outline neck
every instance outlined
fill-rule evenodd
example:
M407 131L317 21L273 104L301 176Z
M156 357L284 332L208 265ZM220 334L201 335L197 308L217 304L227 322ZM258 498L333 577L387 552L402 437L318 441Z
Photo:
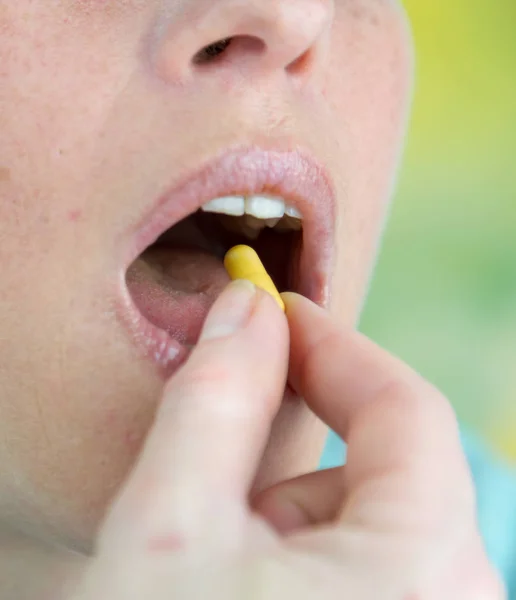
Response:
M7 531L0 529L0 599L5 600L66 600L69 596L73 585L81 575L87 562L87 557L59 548L50 546L21 534Z

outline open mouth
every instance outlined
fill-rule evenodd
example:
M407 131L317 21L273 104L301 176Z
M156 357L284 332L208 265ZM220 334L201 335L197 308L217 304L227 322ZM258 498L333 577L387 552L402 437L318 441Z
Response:
M183 345L192 346L196 344L206 314L229 280L222 262L226 252L235 244L248 244L256 250L280 291L296 290L295 269L302 238L300 213L288 205L280 198L269 196L231 196L213 200L172 227L159 237L157 241L144 251L130 267L127 273L126 281L134 302L142 314L150 323L163 330Z
M140 344L160 366L167 368L178 366L197 342L207 313L229 280L223 264L224 255L233 245L246 244L255 249L279 291L296 291L321 304L327 302L333 209L326 204L321 211L316 208L323 187L326 203L329 197L327 182L314 172L314 166L292 153L265 153L257 150L224 158L172 194L158 208L156 218L151 218L140 241L141 250L130 263L125 273L126 299L131 314L129 323ZM300 186L304 188L304 196L298 194ZM275 160L273 170L267 163Z

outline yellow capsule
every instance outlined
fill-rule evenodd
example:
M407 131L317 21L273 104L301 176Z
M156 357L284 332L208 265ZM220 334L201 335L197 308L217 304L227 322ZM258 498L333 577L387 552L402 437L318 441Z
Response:
M250 281L260 288L269 293L276 301L282 310L285 311L285 305L277 289L255 250L248 246L244 245L239 245L230 249L227 253L224 260L224 264L227 271L232 280L239 279L245 279Z

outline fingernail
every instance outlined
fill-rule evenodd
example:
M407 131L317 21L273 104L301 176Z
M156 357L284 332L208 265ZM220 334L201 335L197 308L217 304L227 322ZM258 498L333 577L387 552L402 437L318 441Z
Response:
M204 325L199 341L204 341L219 338L227 337L233 334L244 326L247 322L251 313L256 293L256 286L249 281L245 280L235 280L229 284L217 300L209 313Z

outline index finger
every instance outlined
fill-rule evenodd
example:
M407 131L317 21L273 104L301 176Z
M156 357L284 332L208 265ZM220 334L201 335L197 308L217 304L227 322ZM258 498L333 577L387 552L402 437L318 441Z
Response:
M401 522L414 519L426 525L454 511L455 506L463 515L466 508L472 515L474 508L472 482L462 450L456 418L447 400L415 371L356 331L339 328L326 312L302 297L292 294L284 294L291 335L291 350L289 380L296 392L304 397L310 408L348 443L346 476L349 493L343 516L353 521L366 521L370 524L399 527Z

